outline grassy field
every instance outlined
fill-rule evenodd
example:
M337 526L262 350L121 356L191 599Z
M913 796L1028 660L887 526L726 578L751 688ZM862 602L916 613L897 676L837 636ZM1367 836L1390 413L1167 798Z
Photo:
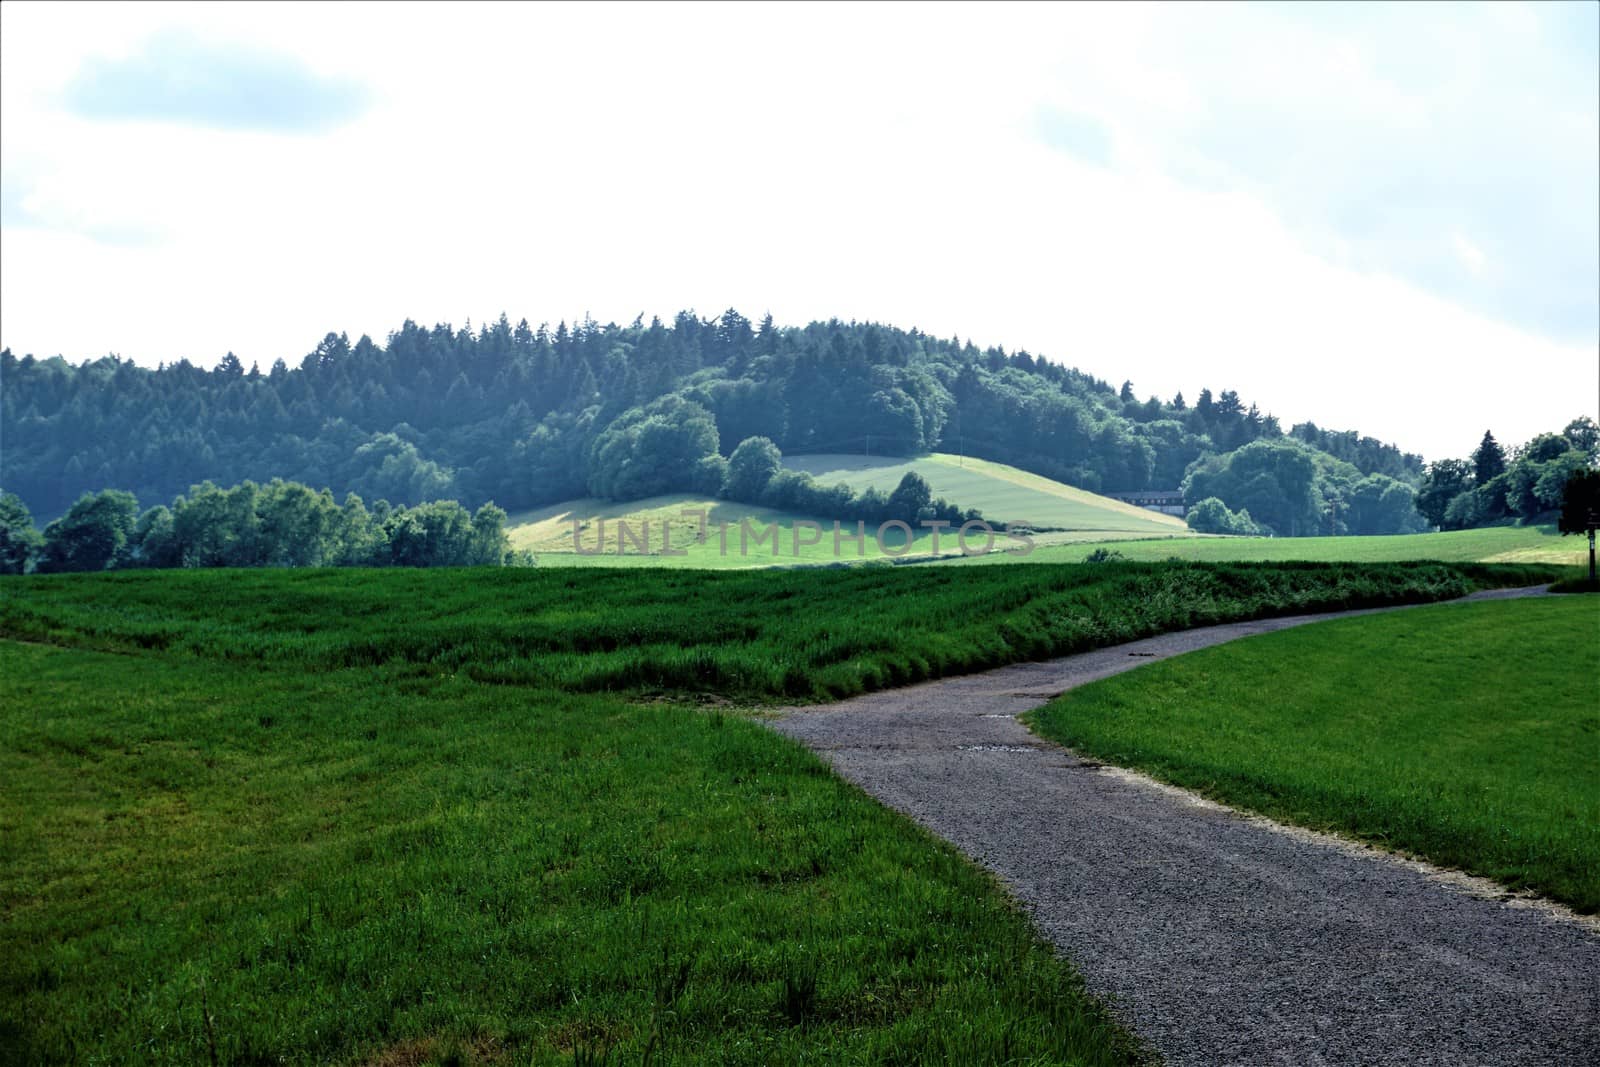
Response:
M1586 544L1581 537L1562 537L1553 525L1522 527L1499 527L1409 535L1283 538L1195 537L1169 540L1149 539L1049 545L1047 536L1026 558L1007 552L948 561L964 565L988 565L998 563L1077 563L1096 550L1115 551L1125 559L1151 562L1172 559L1209 562L1334 561L1365 563L1429 560L1452 562L1522 563L1577 565L1587 560Z
M1428 565L1002 568L975 572L906 568L811 572L580 571L183 571L6 579L0 607L0 883L0 1062L424 1063L1128 1062L1134 1051L989 879L952 851L834 778L818 758L726 707L727 702L823 697L1096 645L1183 625L1311 608L1447 597L1476 586L1549 580L1551 569Z
M0 1062L196 1063L765 1063L822 1060L1126 1063L1129 1047L991 882L951 850L837 780L810 754L744 719L674 707L639 708L608 697L478 685L462 677L390 679L360 668L318 674L153 655L117 655L0 643L7 695L0 727L1 984L5 1003Z
M1132 767L1232 804L1312 828L1330 828L1553 897L1587 913L1600 910L1600 719L1595 697L1600 670L1600 603L1592 596L1440 606L1389 615L1327 622L1199 651L1079 689L1033 714L1038 732L1113 764Z

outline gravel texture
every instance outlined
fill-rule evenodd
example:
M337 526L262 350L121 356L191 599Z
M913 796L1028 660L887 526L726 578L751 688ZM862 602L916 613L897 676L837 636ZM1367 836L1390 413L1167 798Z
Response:
M1234 639L1361 611L1224 625L1182 632L1044 663L1030 663L784 713L773 726L823 754L841 775L946 839L1001 877L1050 939L1136 1034L1170 1064L1573 1064L1600 1064L1600 924L1554 906L1510 898L1491 884L1233 811L1132 773L1104 767L1036 737L1013 717L1073 687L1160 659ZM1471 600L1530 594L1526 590L1476 594Z

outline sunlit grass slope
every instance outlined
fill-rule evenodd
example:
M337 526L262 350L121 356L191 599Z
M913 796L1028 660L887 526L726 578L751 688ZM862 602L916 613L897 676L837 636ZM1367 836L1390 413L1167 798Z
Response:
M1314 828L1330 827L1554 897L1586 912L1600 910L1600 722L1595 700L1600 668L1600 598L1573 597L1441 606L1374 617L1332 621L1198 651L1077 690L1034 714L1039 732L1113 764L1137 768L1228 802Z
M1095 550L1115 551L1131 561L1160 561L1173 558L1189 561L1228 562L1312 561L1317 562L1395 562L1417 560L1458 562L1529 563L1576 565L1587 560L1586 542L1580 537L1562 537L1553 526L1499 527L1423 534L1346 537L1262 538L1206 537L1160 540L1106 541L1102 543L1042 544L1026 557L1005 552L955 562L982 565L1000 563L1080 562Z
M1188 532L1184 521L1075 488L1004 464L948 454L936 453L912 459L846 454L808 455L785 457L784 466L810 473L821 483L845 483L858 490L871 486L890 492L908 471L915 471L928 482L934 494L966 508L977 508L991 521L1029 523L1035 528L1096 534L1102 539L1120 534L1130 536L1179 536Z

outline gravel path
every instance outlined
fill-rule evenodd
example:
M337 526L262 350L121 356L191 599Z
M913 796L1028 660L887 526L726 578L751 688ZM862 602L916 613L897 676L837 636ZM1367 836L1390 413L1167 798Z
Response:
M1600 1064L1600 924L1550 907L1509 899L1487 884L1317 834L1287 829L1077 756L1032 734L1013 717L1073 687L1162 658L1243 637L1362 611L1233 624L1177 633L1049 662L1026 664L784 713L773 725L824 755L840 774L959 847L1005 880L1046 935L1168 1064L1485 1064ZM1524 590L1473 595L1480 600L1536 593Z

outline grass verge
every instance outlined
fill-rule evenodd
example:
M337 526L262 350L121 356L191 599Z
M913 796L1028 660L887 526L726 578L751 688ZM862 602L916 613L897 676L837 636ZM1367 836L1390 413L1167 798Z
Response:
M1600 666L1600 611L1591 600L1554 598L1435 607L1375 617L1332 621L1205 649L1084 687L1032 714L1031 725L1043 735L1115 765L1135 768L1227 803L1311 828L1331 829L1552 897L1586 913L1600 910L1600 725L1593 698Z

